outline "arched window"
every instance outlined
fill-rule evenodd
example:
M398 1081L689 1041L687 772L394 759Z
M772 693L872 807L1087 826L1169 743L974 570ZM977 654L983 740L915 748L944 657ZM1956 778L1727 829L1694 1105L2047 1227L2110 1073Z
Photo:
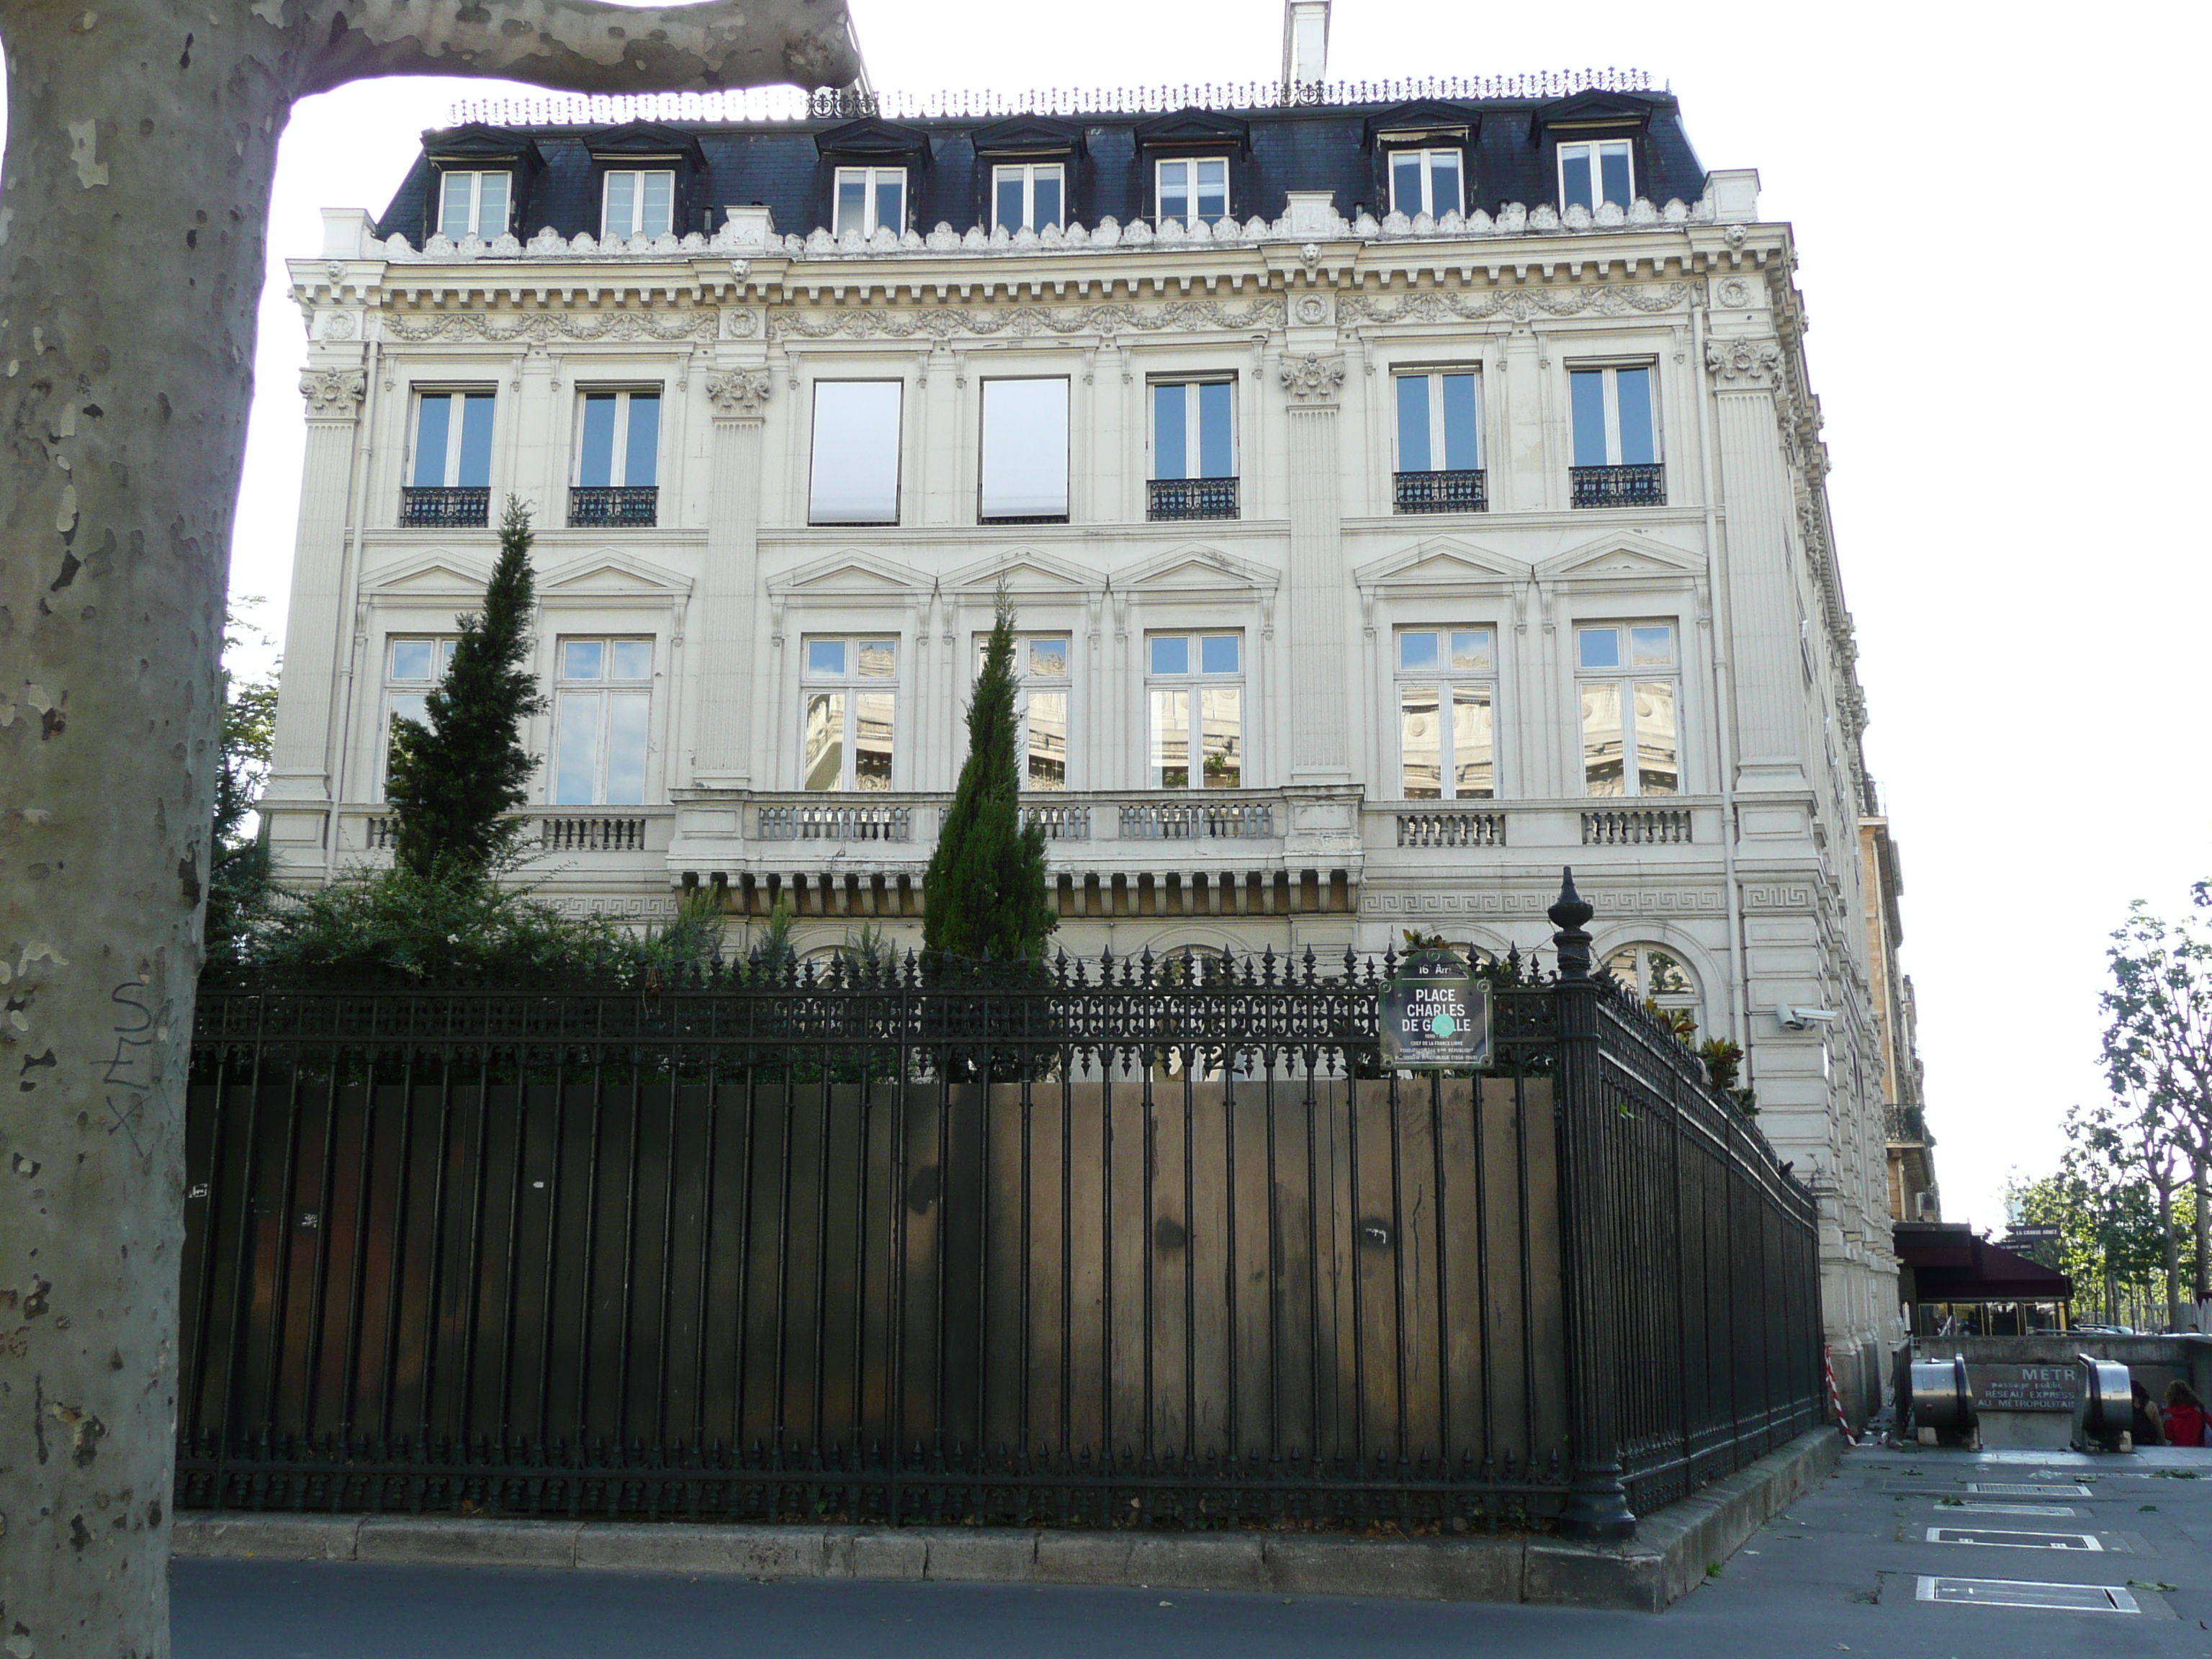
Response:
M1639 1000L1669 1012L1686 1012L1702 1025L1700 994L1695 979L1679 955L1661 945L1640 942L1620 946L1606 957L1604 967Z

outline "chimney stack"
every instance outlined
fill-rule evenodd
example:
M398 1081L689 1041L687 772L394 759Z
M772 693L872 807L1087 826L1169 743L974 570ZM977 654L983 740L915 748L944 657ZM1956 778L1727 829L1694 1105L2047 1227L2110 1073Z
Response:
M1328 37L1332 0L1286 0L1284 39L1283 79L1286 94L1302 87L1320 83L1326 79Z

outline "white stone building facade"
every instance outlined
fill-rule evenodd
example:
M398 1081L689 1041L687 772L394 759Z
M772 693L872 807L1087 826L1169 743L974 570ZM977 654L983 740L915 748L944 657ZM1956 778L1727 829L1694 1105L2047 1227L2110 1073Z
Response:
M1600 955L1747 1052L1762 1127L1823 1199L1826 1314L1846 1396L1879 1390L1877 1351L1898 1334L1883 1105L1860 841L1863 708L1826 505L1819 404L1808 386L1791 229L1759 217L1755 173L1713 172L1682 198L1477 204L1475 120L1531 124L1546 167L1618 128L1626 99L1468 106L1464 180L1428 169L1418 213L1243 163L1206 111L1138 160L1149 199L1087 221L1074 145L1102 149L1097 125L976 163L1019 172L1022 224L919 221L920 179L838 234L833 190L815 225L719 196L653 222L643 185L605 182L684 130L629 129L594 159L599 224L466 224L458 241L332 210L320 254L289 265L310 337L307 455L267 830L286 879L313 884L385 858L381 779L387 721L415 708L493 562L499 504L512 494L535 511L538 663L553 708L530 732L546 890L562 904L644 921L694 887L720 896L735 949L785 899L805 951L835 946L863 924L918 945L923 869L963 756L962 708L1000 590L1018 607L1034 809L1047 824L1066 949L1377 951L1414 927L1496 953L1543 945L1563 865L1595 905ZM1451 106L1350 108L1388 171L1453 143ZM419 172L480 213L486 168L432 145ZM785 123L786 141L918 130L945 155L946 124ZM823 147L823 176L889 192L886 139L862 167ZM1250 199L1201 203L1209 135ZM1038 178L1065 165L1042 225ZM678 204L700 175L670 162Z

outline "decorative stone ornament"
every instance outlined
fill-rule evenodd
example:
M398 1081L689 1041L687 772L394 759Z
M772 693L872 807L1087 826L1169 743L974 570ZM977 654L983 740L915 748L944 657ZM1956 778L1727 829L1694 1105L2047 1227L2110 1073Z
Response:
M1294 403L1328 403L1335 400L1346 375L1344 362L1340 356L1323 356L1318 354L1308 354L1304 356L1287 358L1280 366L1279 377L1282 386Z
M299 388L307 405L307 414L309 419L353 419L357 414L366 390L366 373L358 369L311 369L302 373Z
M719 417L758 416L763 413L772 392L773 379L766 370L740 369L708 377L705 388Z
M1709 371L1724 383L1742 383L1745 389L1771 386L1778 382L1782 356L1777 342L1770 338L1745 338L1727 340L1713 339L1707 341L1706 362Z

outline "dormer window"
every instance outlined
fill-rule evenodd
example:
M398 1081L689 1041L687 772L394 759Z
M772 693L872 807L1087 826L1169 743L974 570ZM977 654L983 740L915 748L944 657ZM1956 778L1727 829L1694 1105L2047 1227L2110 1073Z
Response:
M1625 138L1560 143L1558 149L1561 209L1578 206L1594 212L1601 205L1608 203L1626 210L1635 200L1632 141Z
M447 171L442 175L438 231L455 244L471 234L490 242L507 232L511 178L507 172Z
M1158 218L1161 224L1175 220L1187 228L1201 221L1214 226L1229 216L1228 161L1225 158L1200 158L1164 159L1157 163Z
M1065 169L1061 162L1003 164L994 167L994 226L1011 233L1024 229L1037 231L1062 224L1065 208Z
M907 174L903 167L840 167L836 173L836 232L840 237L852 233L868 237L878 228L902 233L906 221Z
M674 215L675 175L672 170L610 169L605 173L603 227L603 240L642 236L655 238L672 233Z
M1398 149L1390 155L1391 208L1410 218L1425 213L1437 219L1448 213L1464 211L1462 152L1455 149Z

